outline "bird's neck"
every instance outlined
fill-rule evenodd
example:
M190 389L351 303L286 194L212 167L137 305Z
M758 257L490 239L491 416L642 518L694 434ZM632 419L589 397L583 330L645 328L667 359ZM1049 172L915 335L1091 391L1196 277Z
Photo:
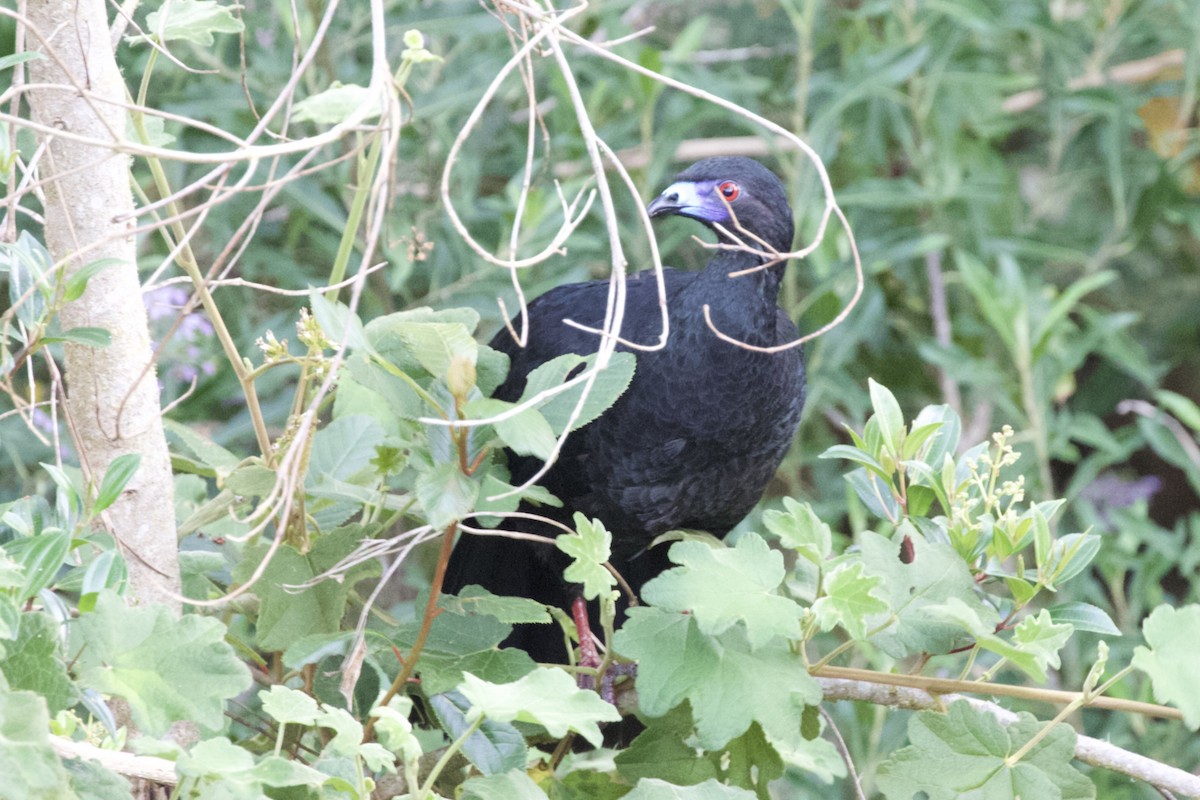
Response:
M692 296L686 306L690 308L689 315L697 325L707 327L702 310L704 304L709 306L713 324L722 332L742 341L757 345L772 344L762 338L774 336L778 294L785 264L780 264L741 275L736 273L762 266L763 259L744 252L723 250L717 252L690 287Z

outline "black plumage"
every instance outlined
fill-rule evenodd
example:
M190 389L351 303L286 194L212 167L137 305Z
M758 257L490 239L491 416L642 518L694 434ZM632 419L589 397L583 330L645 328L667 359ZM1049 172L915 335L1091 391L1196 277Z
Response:
M702 272L664 271L671 333L664 349L636 353L636 372L628 389L607 412L569 437L558 461L540 482L563 501L564 509L539 508L535 511L569 524L574 511L601 519L613 534L612 563L636 590L669 565L665 546L646 549L657 535L676 528L703 529L722 537L754 507L784 456L798 427L805 396L804 362L798 347L773 354L755 352L718 339L705 321L703 307L710 306L713 324L725 334L752 345L770 346L794 341L799 332L776 302L785 262L736 278L732 273L763 264L762 256L739 250L718 248ZM649 207L650 216L680 215L738 232L745 244L760 248L754 237L779 252L790 251L794 224L784 187L772 172L747 157L708 158L687 168ZM564 318L602 328L609 282L602 280L557 287L529 303L529 344L521 349L507 331L501 331L490 344L511 356L510 374L494 396L510 401L519 399L530 371L562 353L592 354L598 347L598 335L563 325ZM503 538L463 535L453 554L444 586L450 593L474 582L498 594L524 596L562 607L570 604L577 592L561 578L567 560L556 548ZM662 323L655 276L650 270L629 277L622 339L643 344L658 342ZM549 626L526 626L509 641L544 662L565 659L561 635ZM508 454L514 483L523 482L542 465L536 459ZM555 535L551 527L521 522L521 530Z

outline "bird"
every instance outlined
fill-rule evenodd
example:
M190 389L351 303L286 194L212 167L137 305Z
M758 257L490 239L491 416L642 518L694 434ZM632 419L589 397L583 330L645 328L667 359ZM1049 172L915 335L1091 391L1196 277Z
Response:
M524 507L570 526L575 511L600 520L612 534L611 563L634 591L671 566L665 545L649 546L660 534L677 529L700 529L722 537L754 509L797 433L806 395L805 363L799 346L767 354L723 339L712 330L759 349L795 342L799 330L777 302L787 259L773 256L790 252L795 225L785 186L773 172L749 157L725 156L702 159L683 170L646 208L652 219L673 215L698 221L717 234L717 245L702 271L663 268L670 333L661 349L635 350L636 368L629 386L606 412L568 436L558 458L539 483L562 501L562 508ZM473 583L495 594L526 597L551 606L572 607L580 625L580 588L563 580L567 557L555 547L511 538L463 534L453 550L442 589L452 594ZM610 281L596 280L554 287L529 303L527 343L523 347L504 329L489 344L509 356L511 369L493 396L516 402L532 370L561 354L593 354L599 347L599 335L563 323L565 319L602 329ZM653 269L628 277L622 340L652 345L662 334L662 313ZM523 649L538 662L566 663L566 644L555 625L518 625L505 644ZM543 466L540 459L508 453L512 484L523 484ZM505 528L554 536L559 530L527 521L507 520Z

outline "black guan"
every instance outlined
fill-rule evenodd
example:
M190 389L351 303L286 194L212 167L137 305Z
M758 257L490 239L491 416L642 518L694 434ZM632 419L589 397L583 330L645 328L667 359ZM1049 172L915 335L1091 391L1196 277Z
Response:
M719 339L705 322L704 307L709 305L714 326L736 340L761 347L794 342L798 329L776 303L786 261L734 278L730 274L764 264L761 254L719 248L701 272L664 269L670 336L662 350L636 352L636 370L630 386L607 412L569 436L559 459L539 483L563 501L563 508L525 508L569 524L575 511L600 519L613 534L612 564L636 590L670 565L666 545L648 548L657 535L678 528L703 529L721 537L751 511L779 466L797 430L805 398L805 368L799 347L767 355ZM681 173L647 208L651 216L678 215L698 220L716 231L719 242L732 243L718 224L759 250L790 251L793 237L792 212L782 182L758 162L741 156L700 160ZM450 593L475 583L497 594L527 597L565 609L578 597L578 589L562 579L567 558L553 546L505 538L463 534L452 555L443 588ZM511 358L510 372L494 396L512 402L520 397L530 371L565 353L589 354L597 351L598 335L562 324L568 318L595 328L602 327L610 281L599 280L556 287L528 304L528 346L520 347L504 329L490 343ZM655 276L647 270L629 277L622 338L643 345L659 341L662 321ZM566 656L563 636L556 625L520 625L506 644L527 650L536 660L562 663ZM514 485L525 481L542 465L536 458L508 455ZM550 526L512 519L504 527L552 536L559 532Z

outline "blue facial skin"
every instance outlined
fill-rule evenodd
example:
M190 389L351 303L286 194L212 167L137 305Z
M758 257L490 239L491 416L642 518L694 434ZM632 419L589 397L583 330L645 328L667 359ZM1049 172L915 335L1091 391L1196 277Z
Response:
M727 207L722 201L717 188L716 180L703 182L679 181L669 186L647 208L651 217L671 213L692 218L707 223L727 223L731 221Z

